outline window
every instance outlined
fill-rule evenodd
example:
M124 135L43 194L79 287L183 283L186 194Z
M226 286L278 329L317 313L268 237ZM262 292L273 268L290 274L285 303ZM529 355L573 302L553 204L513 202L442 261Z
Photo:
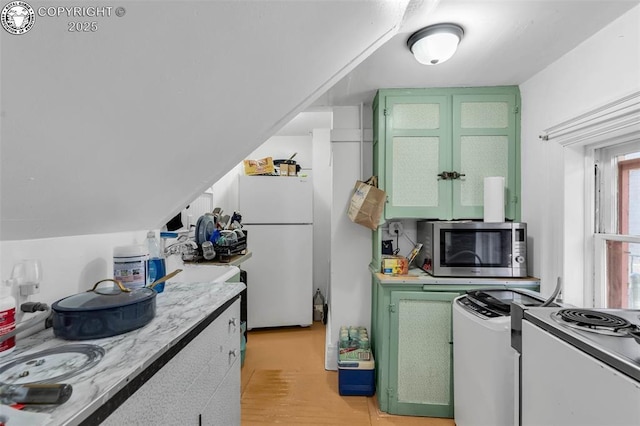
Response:
M640 91L636 91L544 130L540 137L544 140L552 140L563 147L562 167L564 199L562 228L555 237L561 256L559 260L563 297L566 302L577 306L592 307L640 307L638 296L638 252L640 248L640 231L638 227L640 189L638 189L638 164L635 160L640 159Z
M609 308L640 308L640 141L633 142L595 150L596 168L596 192L595 199L596 213L594 272L597 305Z

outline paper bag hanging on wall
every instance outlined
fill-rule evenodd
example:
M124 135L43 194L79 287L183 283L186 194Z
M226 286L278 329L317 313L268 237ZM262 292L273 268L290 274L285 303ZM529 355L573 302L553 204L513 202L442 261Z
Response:
M386 193L377 187L377 177L373 176L366 181L357 181L350 202L348 210L348 216L353 222L374 230L378 227L386 199Z

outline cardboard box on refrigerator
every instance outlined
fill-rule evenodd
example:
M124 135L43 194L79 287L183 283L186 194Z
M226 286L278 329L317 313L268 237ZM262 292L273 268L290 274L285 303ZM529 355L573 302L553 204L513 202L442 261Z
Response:
M292 164L282 163L278 165L280 177L281 176L297 176L297 168L296 164Z
M288 168L288 176L297 176L297 165L295 164L285 164L287 165L282 165Z
M246 175L265 175L271 174L275 171L272 157L265 157L265 158L254 160L243 160L244 167L244 171Z

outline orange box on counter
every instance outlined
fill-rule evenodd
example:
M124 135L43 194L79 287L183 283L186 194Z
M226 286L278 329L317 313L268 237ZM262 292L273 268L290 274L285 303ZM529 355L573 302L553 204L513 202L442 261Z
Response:
M408 265L409 263L407 258L403 256L393 255L383 255L382 260L381 273L389 275L408 275Z

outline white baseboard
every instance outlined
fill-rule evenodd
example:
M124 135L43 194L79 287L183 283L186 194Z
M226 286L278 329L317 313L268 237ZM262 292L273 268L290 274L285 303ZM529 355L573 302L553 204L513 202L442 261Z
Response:
M337 346L334 344L330 344L326 346L325 363L325 370L332 370L337 371Z

